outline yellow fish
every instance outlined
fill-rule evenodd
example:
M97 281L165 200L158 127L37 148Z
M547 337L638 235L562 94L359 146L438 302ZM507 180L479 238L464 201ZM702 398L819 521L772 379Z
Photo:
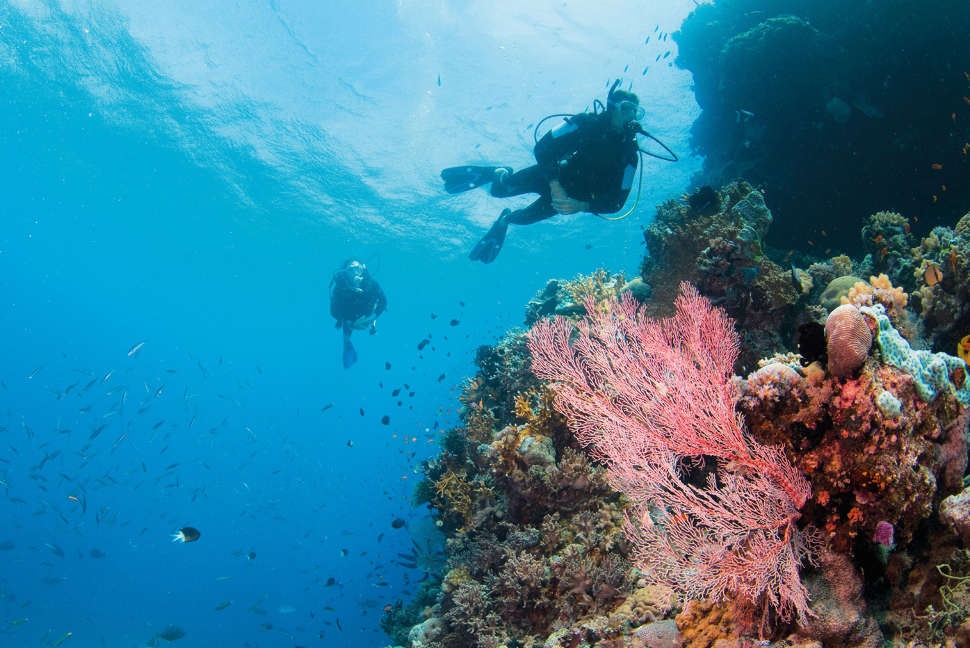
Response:
M924 272L924 281L927 286L931 287L939 283L943 280L943 275L942 270L938 264L930 261L926 263L926 266Z
M961 339L957 346L957 355L966 363L970 366L970 334Z

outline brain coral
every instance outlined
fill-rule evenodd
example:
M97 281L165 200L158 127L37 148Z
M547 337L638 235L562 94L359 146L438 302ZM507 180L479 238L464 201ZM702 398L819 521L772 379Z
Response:
M850 290L856 283L863 282L863 279L854 275L842 275L830 281L819 298L821 305L827 309L834 309L842 303L842 298L847 296Z
M833 376L844 377L852 374L865 362L872 342L872 333L864 317L856 306L845 304L832 311L826 320L825 333L827 342L828 368Z

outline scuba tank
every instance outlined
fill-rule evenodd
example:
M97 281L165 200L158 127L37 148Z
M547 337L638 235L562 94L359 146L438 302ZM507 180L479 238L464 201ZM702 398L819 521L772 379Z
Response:
M626 129L635 136L641 135L653 141L663 149L667 155L658 154L645 150L638 145L637 149L640 157L638 185L635 201L632 207L620 216L612 217L595 214L605 220L616 221L624 219L632 213L638 205L642 191L643 168L644 164L643 156L648 156L664 161L675 162L679 161L679 157L664 143L644 129L638 121L632 120L626 124ZM600 115L606 112L613 101L614 94L621 83L621 78L614 81L608 92L605 106L599 99L594 99L593 106L593 115ZM533 134L535 146L539 140L538 133L544 122L556 117L562 117L567 123L578 115L574 113L556 113L545 116L537 123Z

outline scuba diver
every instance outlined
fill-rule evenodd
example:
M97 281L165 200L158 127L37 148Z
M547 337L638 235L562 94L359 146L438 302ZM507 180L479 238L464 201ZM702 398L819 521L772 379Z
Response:
M369 329L370 335L376 333L376 320L387 308L387 299L379 284L371 277L366 267L362 262L352 259L346 261L334 273L330 285L330 313L336 320L336 327L343 330L343 367L348 368L356 362L357 355L350 339L353 330Z
M647 154L664 160L677 161L676 155L642 128L638 121L645 115L636 94L618 88L620 82L618 78L610 89L605 107L596 99L593 112L574 115L551 115L540 121L535 130L535 136L543 122L552 117L566 117L565 122L536 141L534 154L537 164L514 173L512 167L464 166L444 169L441 173L447 193L456 194L491 183L490 194L496 197L507 197L530 193L540 194L538 198L525 208L516 210L505 209L470 254L470 259L490 264L500 252L509 224L528 225L561 214L585 213L612 214L621 210L631 190L641 154L636 135L641 134L651 138L667 151L669 157ZM626 214L613 220L620 220L633 212L633 207Z

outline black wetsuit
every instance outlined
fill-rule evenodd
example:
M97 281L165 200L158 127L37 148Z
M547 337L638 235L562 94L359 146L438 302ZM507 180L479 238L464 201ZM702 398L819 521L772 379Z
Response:
M331 285L330 296L330 310L331 314L343 328L345 335L349 335L353 328L355 323L366 317L376 318L386 310L387 304L386 296L378 283L368 275L364 277L359 290L355 289L346 282L338 272Z
M507 222L522 225L529 224L549 218L557 213L551 203L549 182L557 178L570 198L588 202L592 213L614 213L622 209L630 191L639 160L639 155L635 132L625 129L620 133L612 129L610 115L605 112L597 114L583 113L570 118L566 123L542 137L533 150L538 164L515 173L491 184L491 194L497 198L537 192L540 197L527 207L511 213Z

